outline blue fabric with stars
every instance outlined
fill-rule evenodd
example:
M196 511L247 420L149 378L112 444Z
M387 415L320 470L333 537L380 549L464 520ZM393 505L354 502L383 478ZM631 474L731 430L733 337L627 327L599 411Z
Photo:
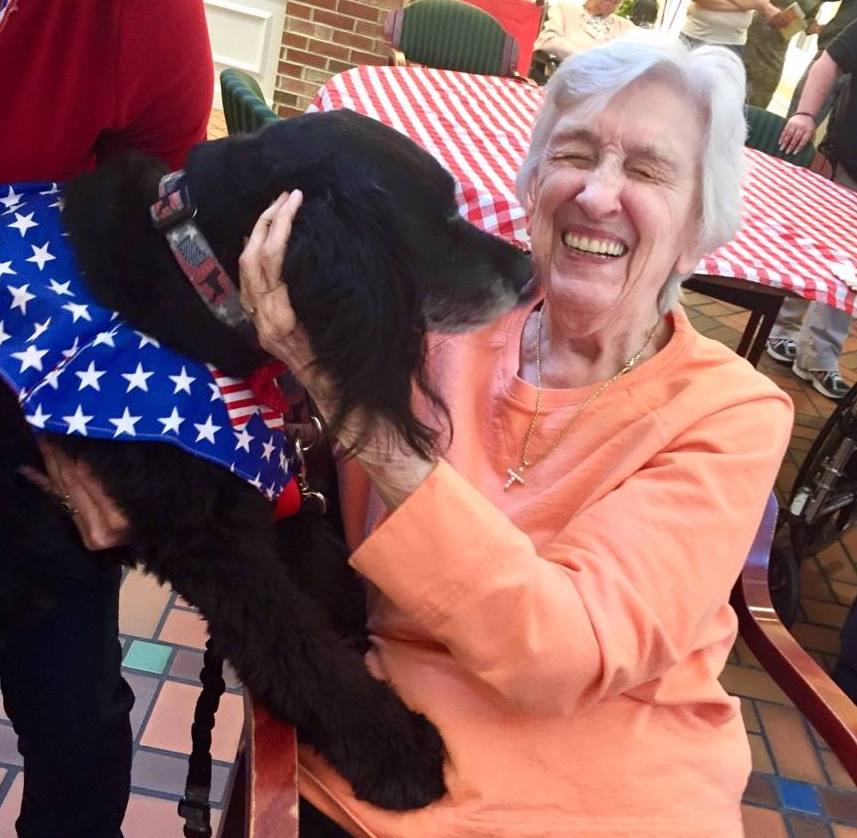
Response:
M167 442L237 473L273 501L290 478L289 450L282 430L268 428L258 410L234 427L217 380L206 365L180 355L122 321L117 313L97 304L83 281L61 221L61 190L53 183L31 183L0 186L0 374L17 394L24 413L33 429L98 438Z

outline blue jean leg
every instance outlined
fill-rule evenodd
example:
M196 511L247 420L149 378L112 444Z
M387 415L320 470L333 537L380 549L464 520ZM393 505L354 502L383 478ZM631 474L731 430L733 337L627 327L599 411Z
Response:
M19 749L24 759L24 792L20 816L16 824L19 838L118 838L129 796L132 744L129 716L134 695L121 676L121 651L118 640L118 594L122 570L115 564L106 569L81 547L80 562L88 564L84 578L69 580L55 607L46 618L14 635L0 653L0 676L5 708L19 738Z

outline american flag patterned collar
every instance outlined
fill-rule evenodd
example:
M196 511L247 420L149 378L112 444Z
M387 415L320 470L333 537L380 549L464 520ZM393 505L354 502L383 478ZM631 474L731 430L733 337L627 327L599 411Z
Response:
M237 473L273 501L292 483L291 449L283 431L282 415L261 405L246 382L224 376L213 367L182 356L122 320L117 313L97 304L83 281L61 221L62 191L51 182L0 186L0 375L16 392L24 414L34 430L122 440L167 442Z
M254 336L253 327L240 305L239 290L220 263L204 236L195 223L196 208L189 193L184 171L179 170L163 176L159 184L159 200L150 207L150 214L153 225L164 233L175 259L197 292L214 316L229 326Z

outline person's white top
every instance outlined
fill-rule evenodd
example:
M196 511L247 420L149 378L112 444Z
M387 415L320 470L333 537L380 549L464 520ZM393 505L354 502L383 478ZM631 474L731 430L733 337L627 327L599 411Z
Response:
M746 43L748 30L753 18L753 11L718 11L703 9L692 0L688 5L685 21L681 31L684 35L709 44L717 45L740 46Z

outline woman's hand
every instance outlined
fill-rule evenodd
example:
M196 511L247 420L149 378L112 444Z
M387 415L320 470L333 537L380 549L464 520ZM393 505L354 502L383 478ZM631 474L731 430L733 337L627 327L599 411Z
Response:
M242 307L254 321L261 347L271 355L287 364L313 400L322 417L329 422L337 413L338 398L331 383L313 364L313 355L306 332L296 318L282 274L285 255L294 220L302 201L302 194L297 189L291 193L284 193L258 218L239 260ZM378 422L370 438L364 439L365 416L349 415L338 432L339 441L349 450L358 439L364 443L357 455L387 505L394 509L433 471L434 465L405 450L396 435Z
M101 484L84 461L73 459L46 439L39 437L37 441L46 466L47 476L25 466L21 471L24 475L43 490L53 493L59 498L64 510L70 515L80 534L83 543L88 550L103 550L126 543L130 523L104 490Z
M816 129L815 120L807 114L798 113L789 118L784 127L779 139L779 147L781 151L793 154L802 150L813 135Z

